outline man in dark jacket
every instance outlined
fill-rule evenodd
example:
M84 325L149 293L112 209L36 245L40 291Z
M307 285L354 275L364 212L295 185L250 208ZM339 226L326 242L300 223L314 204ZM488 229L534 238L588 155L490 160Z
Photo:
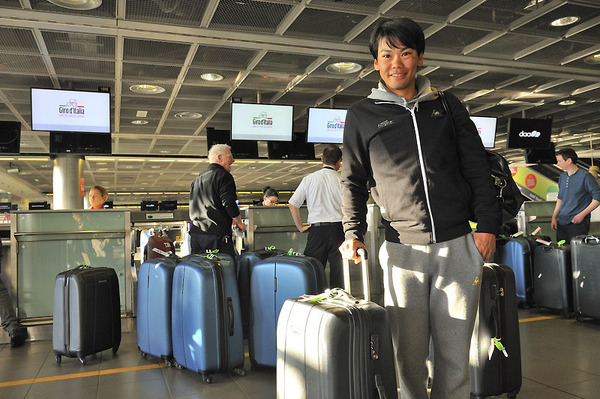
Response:
M482 143L467 111L456 97L446 93L451 115L447 115L437 93L426 77L417 75L417 67L422 66L425 41L422 29L411 19L379 21L371 37L370 49L381 78L379 85L368 97L351 106L346 117L344 135L344 164L342 168L343 220L346 240L340 248L344 257L358 261L356 250L364 246L363 237L366 231L366 203L370 192L384 214L385 241L380 250L380 262L384 272L385 302L391 328L402 399L424 399L428 397L426 360L431 336L434 349L434 376L431 398L468 398L470 394L469 347L479 296L479 278L483 261L490 258L495 248L495 237L500 221L494 190ZM473 234L468 219L474 213L478 222L477 231ZM452 122L457 134L452 134Z
M208 158L210 163L207 169L200 173L191 184L189 213L191 222L190 232L191 252L201 254L209 250L217 249L234 257L235 253L232 238L232 220L242 233L247 229L241 218L237 202L236 186L231 171L231 165L235 162L229 146L224 144L216 144L209 149Z

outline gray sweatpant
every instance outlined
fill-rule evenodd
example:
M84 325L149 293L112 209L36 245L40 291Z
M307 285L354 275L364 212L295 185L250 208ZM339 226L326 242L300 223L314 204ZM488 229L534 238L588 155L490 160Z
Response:
M0 278L0 317L1 327L9 334L21 327L14 310L12 306L11 300L8 294L8 290Z
M380 262L384 272L385 304L389 319L402 399L424 399L428 397L426 388L428 373L426 365L431 337L434 349L434 378L431 394L431 399L452 398L470 398L469 350L480 290L479 280L483 264L483 260L474 243L472 233L446 242L424 245L404 245L385 241L380 250Z

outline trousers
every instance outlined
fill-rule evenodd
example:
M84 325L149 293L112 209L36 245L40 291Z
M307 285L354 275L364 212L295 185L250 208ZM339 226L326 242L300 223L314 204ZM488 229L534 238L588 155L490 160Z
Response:
M433 382L430 399L468 399L470 395L469 350L478 304L480 289L479 281L484 260L475 245L472 233L446 242L423 245L406 245L385 241L380 250L380 264L383 269L385 294L384 303L388 314L400 389L402 399L428 399L427 386L428 371L426 363L430 348L430 338L433 344Z

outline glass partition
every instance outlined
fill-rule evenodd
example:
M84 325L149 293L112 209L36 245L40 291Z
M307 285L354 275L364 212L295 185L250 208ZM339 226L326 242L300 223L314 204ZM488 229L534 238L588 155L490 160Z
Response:
M10 284L17 288L17 302L18 316L23 319L52 316L55 277L60 272L73 269L83 264L93 267L109 267L115 269L119 280L121 310L127 312L131 310L130 236L129 211L117 210L77 210L75 211L23 211L17 213L12 225L11 238L11 245L16 253L17 267L16 282Z

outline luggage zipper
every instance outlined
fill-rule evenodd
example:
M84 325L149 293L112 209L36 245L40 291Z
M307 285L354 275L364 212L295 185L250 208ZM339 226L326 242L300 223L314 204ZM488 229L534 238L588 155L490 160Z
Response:
M215 263L211 263L216 289L217 315L218 319L217 324L218 340L219 363L218 372L226 372L228 368L228 335L227 320L225 306L225 291L222 266L219 260L215 259Z
M63 318L64 330L64 345L65 349L64 352L66 356L70 356L70 308L69 310L70 303L69 299L70 285L69 280L73 273L71 272L66 273L64 278L63 293L63 306L64 314Z

